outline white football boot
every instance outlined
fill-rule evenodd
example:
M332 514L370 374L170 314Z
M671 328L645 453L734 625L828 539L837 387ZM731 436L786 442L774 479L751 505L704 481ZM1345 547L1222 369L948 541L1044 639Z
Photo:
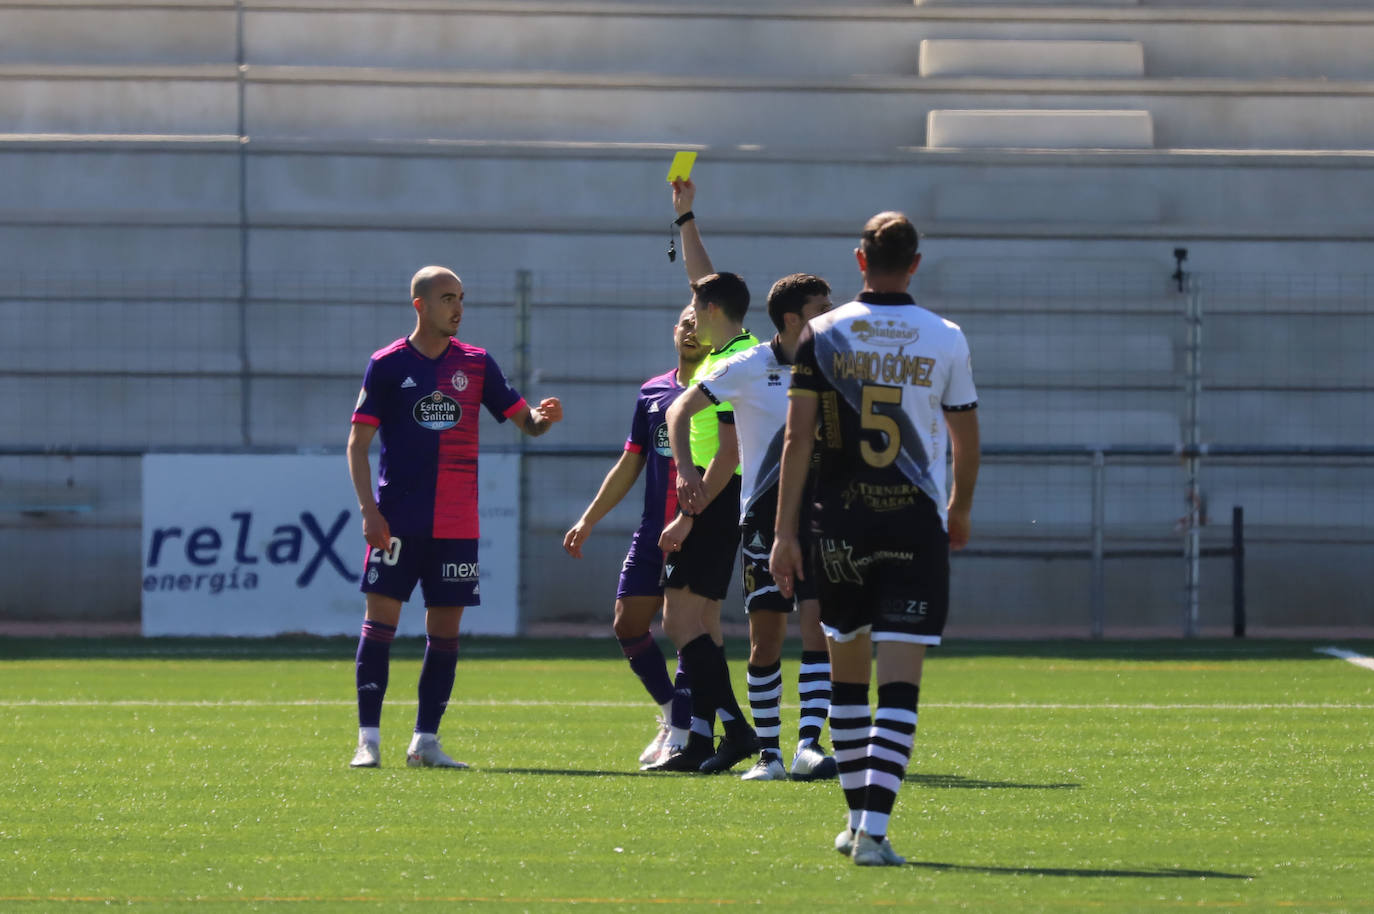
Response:
M663 748L667 741L671 732L671 728L668 722L659 716L658 721L659 728L655 737L639 756L639 764L644 765L650 765L659 760L662 755Z
M852 861L859 866L900 866L905 864L905 858L897 854L886 837L880 842L876 841L865 832L861 830L854 834L852 853Z
M741 780L762 781L787 780L787 773L780 758L770 755L760 756L756 764L741 776Z
M416 734L412 739L406 758L406 764L410 767L428 767L465 769L469 767L467 763L454 760L444 752L437 736L429 734Z
M359 768L375 768L380 767L380 754L379 743L360 738L355 754L350 763L350 767Z
M813 740L803 743L799 743L790 768L791 779L804 781L829 779L837 777L837 766L833 757L824 755Z

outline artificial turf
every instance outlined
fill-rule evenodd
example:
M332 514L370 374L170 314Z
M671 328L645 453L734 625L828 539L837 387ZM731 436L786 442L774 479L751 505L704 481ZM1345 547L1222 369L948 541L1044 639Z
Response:
M397 641L383 726L383 768L348 769L356 734L351 640L6 640L0 654L0 911L63 911L117 905L143 911L341 911L558 910L854 909L1154 911L1188 909L1363 911L1374 909L1374 671L1313 651L1327 642L1232 641L950 643L928 659L915 752L889 832L905 868L858 869L830 848L844 816L838 785L639 773L635 758L653 733L653 710L612 640L556 641L465 638L455 691L441 734L450 753L474 766L469 772L404 767L421 644ZM796 729L795 647L784 662L784 747ZM741 697L744 647L731 645ZM1374 642L1339 645L1370 656Z

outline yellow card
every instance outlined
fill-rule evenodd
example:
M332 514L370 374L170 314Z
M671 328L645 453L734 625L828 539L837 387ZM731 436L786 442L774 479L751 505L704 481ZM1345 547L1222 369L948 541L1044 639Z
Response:
M679 151L675 155L670 166L667 177L667 182L671 184L676 180L688 181L690 177L691 171L697 156L696 151Z

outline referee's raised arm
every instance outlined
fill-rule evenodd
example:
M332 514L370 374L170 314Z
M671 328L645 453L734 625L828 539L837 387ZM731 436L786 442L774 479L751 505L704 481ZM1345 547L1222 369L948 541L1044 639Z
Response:
M700 235L699 229L692 209L695 195L695 184L689 180L674 180L673 185L673 206L677 216L675 223L680 228L684 265L690 282L695 282L703 277L715 272Z

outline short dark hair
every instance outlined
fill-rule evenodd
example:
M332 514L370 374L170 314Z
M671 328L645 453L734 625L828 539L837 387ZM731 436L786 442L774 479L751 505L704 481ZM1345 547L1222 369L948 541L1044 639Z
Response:
M795 273L784 277L775 282L768 295L767 305L768 315L779 332L785 330L784 315L790 313L799 314L808 300L815 296L828 296L831 291L829 284L822 278L813 274Z
M918 235L914 226L904 214L892 210L873 215L865 225L861 237L861 249L867 263L868 272L878 274L900 273L906 271L914 261L918 250Z
M438 279L447 276L458 277L449 268L431 265L422 268L413 275L411 282L411 300L418 298L428 298L431 288Z
M691 283L691 289L702 305L713 303L720 307L732 321L742 322L747 312L750 301L750 296L746 283L739 275L727 272L709 274Z

